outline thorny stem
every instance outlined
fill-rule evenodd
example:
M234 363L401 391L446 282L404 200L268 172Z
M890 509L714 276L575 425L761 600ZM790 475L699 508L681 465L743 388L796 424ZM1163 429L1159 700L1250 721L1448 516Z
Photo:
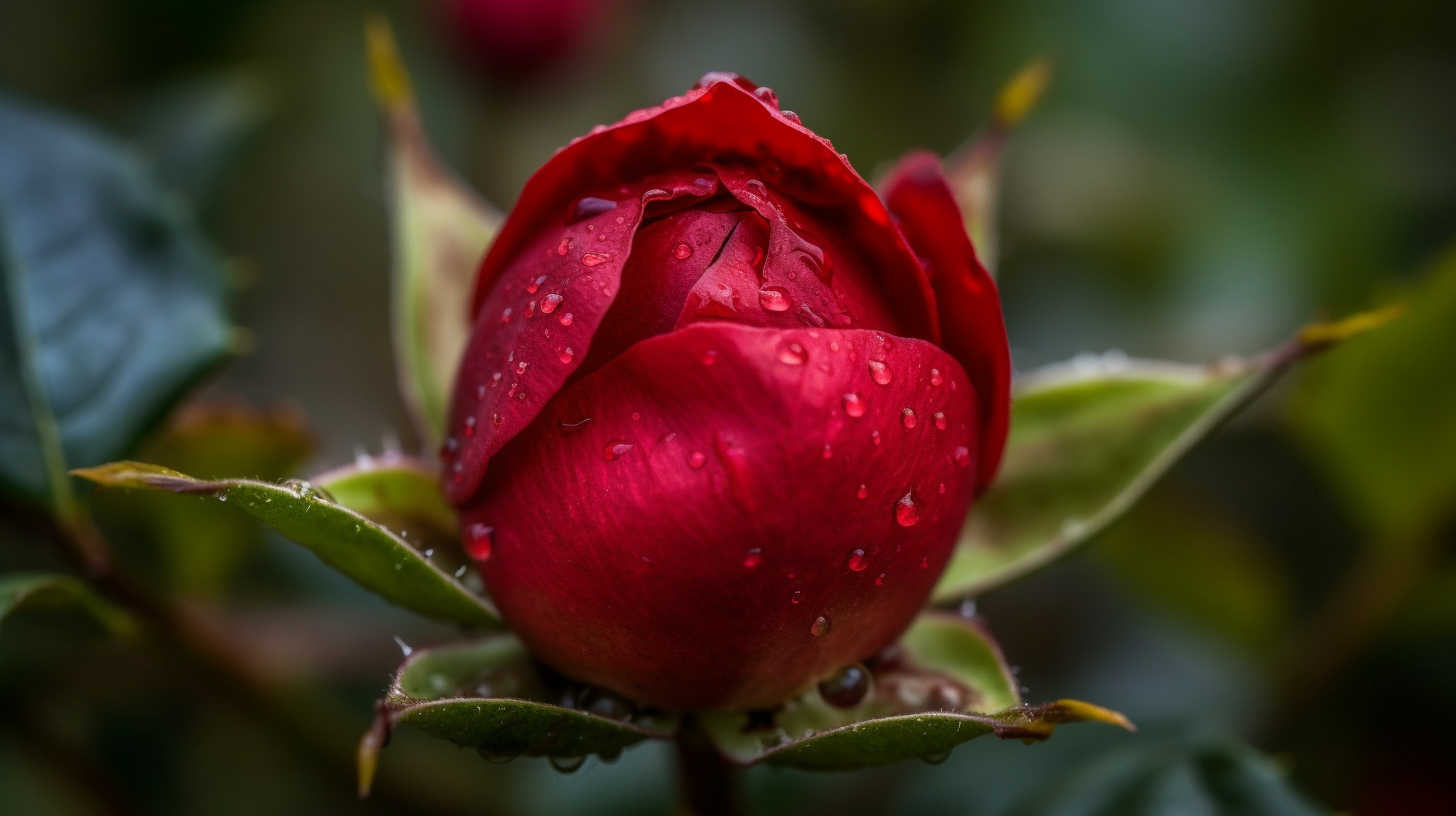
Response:
M743 813L740 783L741 771L728 763L707 741L689 718L683 724L683 730L675 741L679 772L679 782L682 801L679 816L738 816Z

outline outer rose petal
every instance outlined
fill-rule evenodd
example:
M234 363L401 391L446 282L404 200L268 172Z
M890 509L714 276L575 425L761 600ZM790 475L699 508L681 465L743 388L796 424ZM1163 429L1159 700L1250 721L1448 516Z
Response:
M937 156L927 152L914 152L903 158L891 169L883 185L885 199L910 244L926 266L936 294L945 348L961 362L977 387L983 423L979 489L987 487L997 472L1009 427L1011 367L1007 339L998 292L993 281L976 256Z
M502 614L535 655L572 677L656 706L683 710L772 708L844 663L868 658L896 638L918 611L949 557L976 485L977 406L975 393L958 363L933 344L866 331L774 330L713 321L646 340L559 394L536 421L498 455L476 500L461 510L464 530L495 529L490 556L480 567Z
M929 284L877 195L830 144L778 110L773 94L731 74L710 74L700 82L704 87L666 101L662 106L635 112L616 125L601 128L569 144L533 175L481 266L472 308L479 310L497 277L525 251L546 222L550 224L586 191L612 189L654 174L676 169L690 179L696 165L748 162L760 164L767 182L790 197L801 201L817 224L855 236L866 269L873 273L896 320L908 335L939 342L940 331Z

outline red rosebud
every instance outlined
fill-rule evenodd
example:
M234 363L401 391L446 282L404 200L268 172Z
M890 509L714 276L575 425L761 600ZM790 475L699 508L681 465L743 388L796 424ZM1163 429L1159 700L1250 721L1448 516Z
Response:
M466 543L504 617L537 657L571 677L670 710L771 708L845 664L866 659L894 641L922 607L952 550L973 496L993 477L1007 431L1009 359L997 292L975 256L935 157L914 155L893 172L883 201L832 147L778 107L772 92L730 74L711 74L692 91L572 142L533 176L481 267L473 304L475 323L454 393L444 454L447 495L460 508Z
M440 7L450 35L459 42L466 56L492 76L504 80L520 80L539 74L558 64L582 47L590 33L601 30L601 24L620 4L611 0L432 0Z

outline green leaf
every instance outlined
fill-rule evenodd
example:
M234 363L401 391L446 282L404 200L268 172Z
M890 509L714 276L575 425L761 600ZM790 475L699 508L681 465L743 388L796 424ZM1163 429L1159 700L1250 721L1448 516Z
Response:
M435 619L478 627L499 628L499 620L487 601L460 584L410 545L360 514L333 502L328 496L302 480L279 484L239 479L204 481L155 465L132 462L119 462L72 472L101 485L211 495L255 517L284 536L316 553L321 559L363 587L400 606Z
M951 561L933 594L935 602L951 602L1013 581L1061 557L1129 509L1189 449L1264 390L1292 364L1395 317L1388 311L1356 315L1338 323L1309 326L1287 347L1247 360L1232 358L1203 367L1090 355L1021 377L1013 389L1011 430L999 476L972 510Z
M456 371L472 325L468 306L477 268L504 217L479 198L437 159L419 120L407 76L386 23L373 17L367 28L372 84L384 124L388 162L388 195L394 258L393 287L394 335L401 390L427 449L437 446L443 438L447 408Z
M78 607L102 624L109 632L121 636L132 636L137 630L136 624L129 614L98 595L76 577L49 573L23 572L0 575L0 623L21 606L56 604Z
M543 675L514 636L498 635L483 640L413 651L399 670L385 700L378 705L376 722L361 742L359 754L360 793L367 793L377 765L378 754L392 729L403 722L432 735L474 749L492 761L503 761L519 756L547 756L556 759L560 768L568 769L591 753L611 760L628 746L647 738L666 739L676 735L677 718L663 714L635 711L625 700L572 686L553 676Z
M1266 759L1244 746L1229 744L1173 744L1157 741L1105 758L1062 781L1014 812L1020 816L1183 816L1188 813L1212 816L1318 816L1328 812L1314 805L1292 787L1281 772Z
M1392 325L1311 366L1290 404L1291 427L1326 467L1367 528L1382 542L1413 542L1432 532L1433 527L1456 516L1456 384L1449 355L1456 339L1456 252L1454 248L1439 259L1406 298L1407 313Z
M175 199L165 196L122 150L79 124L0 96L0 487L39 501L48 501L66 516L72 501L65 475L68 466L93 464L126 455L136 440L191 384L228 354L230 332L224 315L227 296L219 264Z
M698 714L695 719L724 757L742 766L760 762L809 770L850 770L918 757L937 763L960 743L988 734L1031 741L1047 738L1059 723L1094 720L1131 727L1120 714L1069 699L1035 707L1022 705L1016 684L996 644L978 622L939 612L922 615L902 638L903 657L874 666L869 692L856 706L835 708L816 688L790 701L768 719L749 714Z
M426 537L457 542L458 523L454 510L445 499L439 484L439 477L423 460L388 451L380 457L359 456L354 463L311 478L313 484L327 491L336 502L390 529L409 531L411 541Z

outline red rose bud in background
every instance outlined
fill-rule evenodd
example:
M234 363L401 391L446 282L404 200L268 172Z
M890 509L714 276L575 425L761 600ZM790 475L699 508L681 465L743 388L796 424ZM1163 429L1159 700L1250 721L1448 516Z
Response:
M572 142L532 177L480 269L473 305L474 325L454 392L444 453L446 493L461 511L464 541L505 619L538 658L571 677L655 706L680 710L771 708L847 663L868 659L893 642L921 609L946 562L973 498L993 478L1006 436L1009 372L1007 343L995 286L978 263L935 157L915 154L892 172L882 199L831 146L778 106L773 93L733 75L714 73L687 94Z
M464 56L491 77L508 81L524 80L545 72L568 59L585 44L588 38L622 5L621 0L430 0L438 9L448 35L458 43Z

